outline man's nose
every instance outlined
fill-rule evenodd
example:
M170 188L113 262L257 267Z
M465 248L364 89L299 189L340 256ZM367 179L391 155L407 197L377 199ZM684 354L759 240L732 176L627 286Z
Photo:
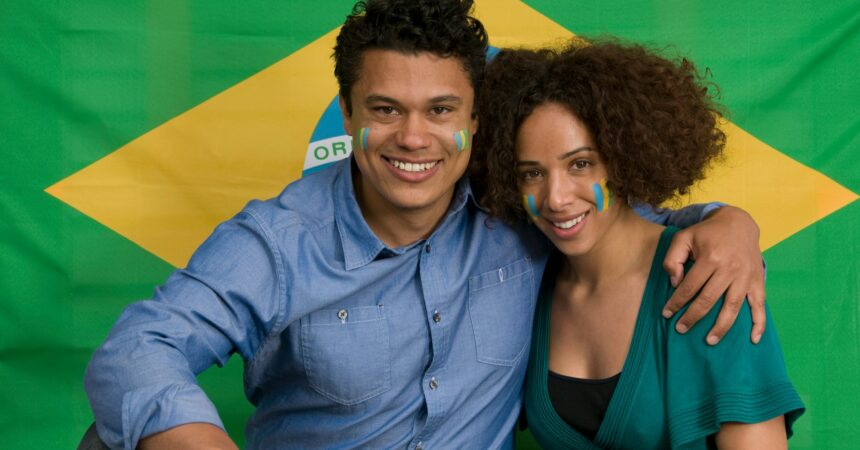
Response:
M421 115L415 114L406 115L406 117L397 133L397 144L405 149L412 150L416 150L428 147L430 144L429 125Z

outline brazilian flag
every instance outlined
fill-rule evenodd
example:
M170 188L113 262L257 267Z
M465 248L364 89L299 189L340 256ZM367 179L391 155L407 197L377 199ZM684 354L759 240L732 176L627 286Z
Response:
M0 432L4 447L31 449L73 448L93 419L81 383L86 362L126 304L149 296L174 268L184 265L192 251L218 223L232 215L249 199L273 196L287 183L347 155L352 146L339 125L330 53L338 27L352 7L352 0L222 2L181 0L103 1L7 0L0 2L0 209ZM729 136L727 157L685 201L722 200L749 210L762 227L761 243L768 262L768 298L792 377L808 409L795 428L792 448L854 448L860 437L860 281L857 256L860 243L860 125L857 63L860 59L860 8L856 1L638 0L477 0L477 14L487 26L493 47L549 45L574 36L611 34L690 57L711 75L730 114L723 126ZM243 423L252 410L241 392L241 362L234 358L224 367L209 370L199 377L239 446L244 442ZM519 443L520 448L532 446L527 435Z

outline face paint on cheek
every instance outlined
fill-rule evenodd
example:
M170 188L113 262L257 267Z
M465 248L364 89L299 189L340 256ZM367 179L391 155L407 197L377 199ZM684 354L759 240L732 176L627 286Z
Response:
M612 206L612 194L606 183L606 179L601 179L600 183L595 183L591 186L595 195L595 203L597 208L597 212L601 212Z
M353 135L353 149L363 151L367 150L367 141L370 129L365 127L366 128L361 128L358 132Z
M458 152L461 152L467 148L469 144L469 131L466 129L462 129L453 133L454 140L458 150Z
M522 196L522 203L524 208L528 214L532 222L537 222L539 215L535 202L533 195L529 194Z

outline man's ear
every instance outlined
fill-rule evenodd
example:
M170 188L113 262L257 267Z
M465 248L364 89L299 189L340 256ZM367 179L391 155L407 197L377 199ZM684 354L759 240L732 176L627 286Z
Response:
M478 114L473 112L471 115L470 132L470 136L474 136L477 133L479 125L479 119Z
M342 97L339 96L339 101L338 101L343 121L344 129L347 135L352 136L352 132L351 115L348 113L345 101Z

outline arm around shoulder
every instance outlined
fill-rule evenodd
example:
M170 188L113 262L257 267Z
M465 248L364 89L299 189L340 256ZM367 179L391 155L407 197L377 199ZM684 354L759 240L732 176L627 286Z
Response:
M705 220L676 234L664 261L664 266L677 289L666 305L664 315L670 317L695 296L695 300L678 322L678 332L685 332L707 314L721 296L726 297L719 316L709 333L708 342L713 345L720 341L733 325L744 299L748 299L753 315L753 325L749 335L752 342L757 343L764 332L765 326L764 300L765 296L763 262L759 245L759 227L748 213L736 207L724 206L708 214ZM696 261L688 273L684 274L684 265L690 257Z

